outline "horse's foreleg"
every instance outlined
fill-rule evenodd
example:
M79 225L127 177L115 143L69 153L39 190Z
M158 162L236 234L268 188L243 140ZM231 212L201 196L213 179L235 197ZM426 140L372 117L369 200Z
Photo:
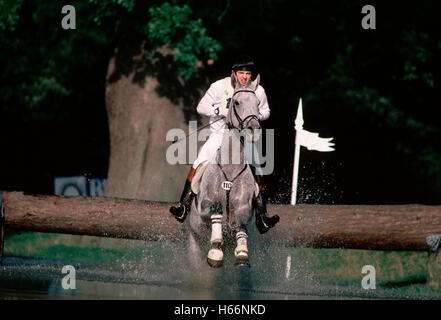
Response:
M223 244L222 225L222 215L220 214L213 214L211 216L212 230L210 242L211 244L216 243L218 243Z
M236 232L236 241L237 245L234 252L236 261L236 265L241 266L250 266L248 260L248 248L247 243L248 237L247 230L247 226L250 222L252 218L252 211L250 210L251 204L251 197L249 197L248 201L244 201L245 195L240 195L235 204L236 209L234 213L235 220L235 224L234 229Z
M241 266L245 266L249 267L248 252L247 240L248 236L246 232L246 229L242 228L241 227L237 233L236 232L236 237L237 245L234 252L236 260L236 265Z
M222 228L222 214L212 214L211 217L212 226L212 230L210 242L211 244L211 248L208 253L207 260L211 267L218 267L222 266L223 262L223 256L222 247L223 243Z
M222 224L222 209L220 205L212 205L210 209L211 213L211 225L212 229L210 241L211 245L211 248L208 253L207 260L211 267L218 267L222 266L223 262L223 256L222 247L223 243Z

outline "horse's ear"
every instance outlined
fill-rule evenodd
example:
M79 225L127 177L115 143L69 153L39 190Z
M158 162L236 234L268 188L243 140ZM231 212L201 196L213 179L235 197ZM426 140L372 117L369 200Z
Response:
M251 83L250 88L254 91L256 91L259 85L260 81L260 74L258 74L255 80Z
M237 77L234 71L232 71L231 78L231 84L234 90L235 88L236 90L236 86L240 85L239 84Z

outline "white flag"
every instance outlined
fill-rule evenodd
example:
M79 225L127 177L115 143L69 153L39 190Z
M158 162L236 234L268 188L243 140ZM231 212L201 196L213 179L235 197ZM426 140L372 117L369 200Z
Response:
M334 151L334 148L332 148L335 144L330 141L334 138L321 138L318 133L311 132L301 129L303 130L297 130L296 135L296 144L300 144L300 145L305 147L309 150L314 150L324 152Z
M295 145L294 160L293 175L291 197L291 205L296 205L297 195L298 172L299 166L300 146L304 146L309 150L314 150L323 152L327 152L334 151L334 148L332 148L335 144L330 141L334 138L321 138L318 133L309 132L303 129L304 120L303 119L302 103L302 99L300 99L299 104L297 115L295 122L296 138Z

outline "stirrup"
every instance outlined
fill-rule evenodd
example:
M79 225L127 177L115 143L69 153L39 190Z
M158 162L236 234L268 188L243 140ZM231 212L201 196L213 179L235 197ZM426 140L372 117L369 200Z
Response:
M191 208L191 206L193 199L196 195L195 193L194 193L190 190L181 201L178 207L171 207L169 210L172 215L182 224L185 220Z
M261 235L262 234L263 234L270 230L273 227L279 222L280 218L278 215L275 215L271 217L264 216L260 216L256 217L256 224L257 228Z
M181 204L177 207L172 206L169 210L175 219L181 223L183 223L185 220L188 213L185 206Z
M191 180L187 179L184 186L180 199L179 204L177 207L173 206L169 209L170 213L182 224L185 220L190 210L192 201L195 195L196 194L192 192L191 187ZM193 168L190 172L189 177L193 174L194 174L194 170Z

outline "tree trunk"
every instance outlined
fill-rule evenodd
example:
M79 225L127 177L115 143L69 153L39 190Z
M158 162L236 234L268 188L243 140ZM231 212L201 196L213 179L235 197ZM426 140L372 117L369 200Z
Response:
M269 215L278 214L282 220L273 229L263 235L270 243L294 246L302 246L320 248L338 248L396 250L429 250L425 237L441 234L441 206L407 205L385 205L379 206L355 205L268 205ZM157 240L163 238L174 240L183 239L180 224L168 213L169 204L167 203L97 197L69 197L34 195L28 195L18 192L4 192L6 226L13 229L35 231L124 238Z
M164 238L176 240L182 237L178 222L173 219L168 212L168 207L167 203L151 202L141 200L100 197L67 197L47 195L30 195L19 192L4 192L5 216L6 227L18 230L96 236L119 238L149 240L158 240Z
M437 234L441 234L441 206L429 206L412 204L410 205L300 205L292 206L288 205L270 206L269 210L270 214L279 214L284 221L281 232L275 232L274 235L278 241L282 241L285 236L287 244L300 245L321 248L343 248L385 250L428 250L426 237Z
M151 61L146 59L147 51L143 46L135 53L121 45L110 60L106 82L106 105L108 116L110 143L110 156L108 174L104 196L131 199L136 199L178 202L190 165L171 165L166 160L166 152L171 143L166 141L166 133L173 128L179 128L188 133L188 119L197 120L196 106L203 92L203 88L207 89L206 84L203 80L197 79L187 83L180 81L176 74L173 59L169 51L163 48L156 51L164 55Z

